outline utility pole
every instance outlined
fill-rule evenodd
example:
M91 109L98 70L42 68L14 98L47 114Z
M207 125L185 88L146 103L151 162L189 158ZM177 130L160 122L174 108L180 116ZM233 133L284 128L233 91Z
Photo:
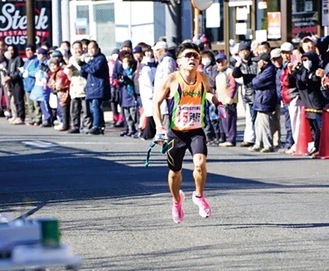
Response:
M181 0L169 0L166 4L166 12L165 16L166 26L166 34L167 42L169 46L175 46L181 42L182 41L181 30Z
M52 26L53 30L52 37L53 45L60 46L60 44L62 40L62 24L61 1L59 0L52 0L52 18L53 18L52 22L53 22ZM69 24L65 27L69 28Z
M35 44L36 40L35 35L35 21L34 10L35 6L34 4L34 0L26 0L26 7L27 25L27 44Z

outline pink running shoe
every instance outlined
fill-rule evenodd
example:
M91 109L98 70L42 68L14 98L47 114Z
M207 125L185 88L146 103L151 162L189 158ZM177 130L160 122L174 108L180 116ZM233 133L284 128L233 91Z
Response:
M192 199L192 200L199 208L199 215L204 218L210 217L211 215L211 208L210 206L204 197L205 196L200 197L196 197L195 192L193 192Z
M184 212L182 208L182 204L185 198L185 196L182 190L179 191L180 197L180 201L177 203L173 203L172 210L172 216L175 223L179 223L183 221L184 219Z

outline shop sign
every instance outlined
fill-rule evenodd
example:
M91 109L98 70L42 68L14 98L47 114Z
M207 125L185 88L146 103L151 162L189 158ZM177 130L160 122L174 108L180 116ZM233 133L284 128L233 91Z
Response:
M27 26L26 5L26 1L7 1L2 3L0 10L0 39L4 40L7 45L16 45L21 55L24 55L26 44L27 46ZM51 7L51 1L35 1L35 7L34 11L35 17L35 25L36 45L47 40L51 45L52 39L51 32L52 28Z
M303 37L311 35L316 35L318 30L317 31L317 27L319 24L319 16L318 12L314 11L310 12L297 12L292 15L292 41L295 42L299 42Z
M268 21L268 34L267 38L273 40L282 38L281 37L281 13L279 12L269 12L267 13Z

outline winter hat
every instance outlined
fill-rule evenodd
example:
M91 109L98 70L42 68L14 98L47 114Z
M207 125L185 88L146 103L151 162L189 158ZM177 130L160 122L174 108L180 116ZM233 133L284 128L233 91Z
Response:
M138 46L136 46L135 48L134 46L133 53L133 54L138 53L142 53L142 47Z
M47 49L40 47L42 48L38 48L37 50L37 54L47 55L48 51Z
M118 48L114 48L111 53L111 55L116 54L118 54L119 56L120 50Z
M125 47L129 47L132 48L132 44L131 40L127 40L123 41L123 42L121 46L121 48Z
M51 65L49 64L54 64L58 65L58 62L56 58L52 57L51 59L50 57L48 64Z
M54 50L52 54L52 57L63 57L63 54L58 50Z
M250 45L249 43L245 41L241 41L239 44L238 50L239 52L243 50L250 50Z

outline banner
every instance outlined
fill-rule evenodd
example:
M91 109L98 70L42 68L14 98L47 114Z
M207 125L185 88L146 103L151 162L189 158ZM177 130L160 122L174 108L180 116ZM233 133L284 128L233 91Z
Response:
M281 12L269 12L267 13L268 21L268 27L267 32L268 30L268 34L267 38L270 39L274 40L282 38L281 37Z
M6 1L1 3L0 14L0 39L4 40L7 45L16 45L18 48L21 55L24 55L25 48L27 44L27 29L26 6L26 1L14 1ZM51 33L52 29L51 4L51 0L45 1L35 1L34 3L35 7L34 11L35 19L35 25L36 45L42 42L46 41L52 44L52 37Z

